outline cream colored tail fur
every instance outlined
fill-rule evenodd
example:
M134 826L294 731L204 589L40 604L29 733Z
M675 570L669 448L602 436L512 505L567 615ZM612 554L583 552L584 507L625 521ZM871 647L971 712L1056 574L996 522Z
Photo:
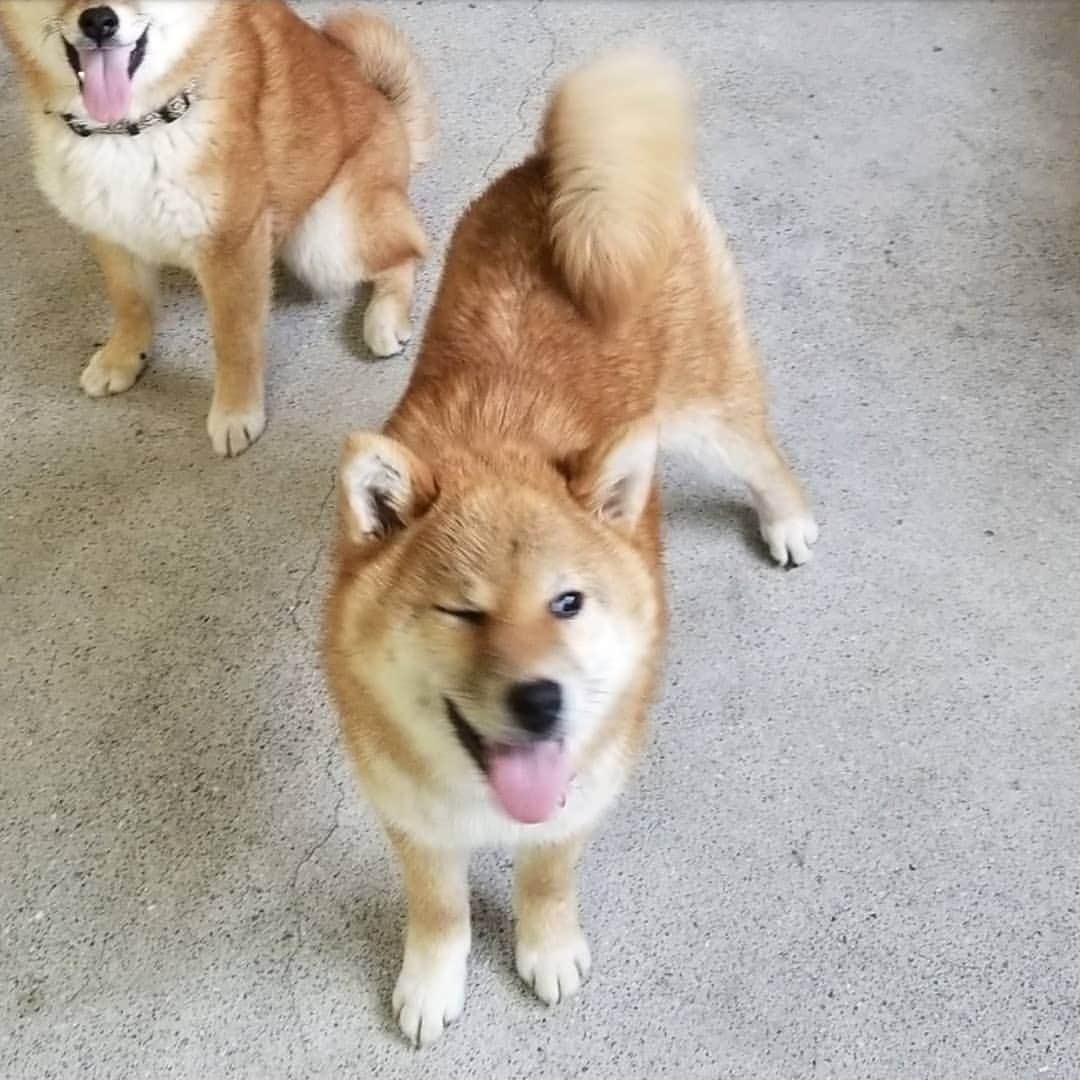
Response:
M689 88L679 71L663 58L644 50L612 54L587 64L569 75L554 91L543 126L540 149L548 158L553 191L549 217L554 257L575 300L591 318L604 321L617 319L656 284L668 265L682 229L693 162L692 109Z

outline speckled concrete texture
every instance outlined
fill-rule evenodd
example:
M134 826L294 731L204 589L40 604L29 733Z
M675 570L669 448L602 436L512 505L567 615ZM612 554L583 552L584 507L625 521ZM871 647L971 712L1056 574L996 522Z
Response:
M481 857L474 873L476 939L466 1014L436 1049L418 1056L400 1042L388 1012L402 923L400 889L381 836L351 785L314 653L332 520L332 466L345 433L380 424L404 385L412 356L372 364L359 353L356 315L283 288L270 325L270 428L253 452L231 463L213 457L202 426L211 388L205 311L191 283L173 274L151 368L133 391L102 403L81 396L76 377L105 326L102 284L85 248L34 191L9 61L0 60L0 499L3 691L0 695L0 1074L6 1078L200 1077L679 1078L1074 1078L1080 1074L1080 777L1078 472L1080 307L1080 7L1050 2L426 3L387 5L427 61L442 111L441 149L415 189L439 253L465 201L528 149L547 85L574 61L608 44L649 37L683 61L700 90L701 181L736 243L771 377L778 430L817 504L823 534L812 566L785 574L763 559L743 495L667 466L668 561L673 613L669 659L647 761L585 862L581 899L597 970L579 1000L548 1013L513 976L505 857ZM422 274L421 314L437 280L438 256Z

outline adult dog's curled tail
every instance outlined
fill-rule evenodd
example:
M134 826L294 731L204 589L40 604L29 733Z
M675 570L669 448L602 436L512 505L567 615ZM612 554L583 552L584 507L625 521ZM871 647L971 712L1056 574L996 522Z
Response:
M366 11L353 11L330 16L323 28L325 35L344 47L356 57L364 77L395 106L405 128L410 148L410 161L412 170L425 163L431 155L435 137L435 108L418 59L406 35L382 16Z
M646 50L611 53L572 72L554 91L544 121L540 149L547 158L551 188L550 233L555 262L576 302L591 319L602 321L616 320L656 287L669 264L682 230L693 166L692 104L689 89L681 73L662 57Z

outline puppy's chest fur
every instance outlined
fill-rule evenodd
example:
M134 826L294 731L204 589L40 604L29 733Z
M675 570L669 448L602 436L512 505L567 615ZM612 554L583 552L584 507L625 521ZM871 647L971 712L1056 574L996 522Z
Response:
M178 122L153 128L137 136L95 135L85 138L74 135L57 116L38 117L35 130L36 170L41 188L60 213L76 227L122 246L148 262L193 268L196 251L215 230L222 213L223 197L213 178L199 174L199 165L212 134L210 117L195 110Z

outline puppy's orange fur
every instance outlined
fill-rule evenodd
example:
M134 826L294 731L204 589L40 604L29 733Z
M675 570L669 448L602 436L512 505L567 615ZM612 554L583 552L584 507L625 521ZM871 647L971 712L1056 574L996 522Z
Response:
M661 436L688 439L705 458L726 463L748 482L760 514L763 534L779 562L804 562L817 533L803 494L772 442L760 374L730 256L693 183L688 91L678 73L651 55L631 53L597 61L567 78L551 99L538 154L500 179L469 209L456 230L416 371L383 435L355 435L344 448L341 477L341 543L327 611L325 657L329 679L361 780L403 858L410 913L403 966L394 999L401 1030L420 1044L435 1038L462 1007L469 940L465 872L469 849L496 842L517 849L517 968L542 999L552 1004L576 990L589 967L589 952L577 920L574 868L585 837L615 796L640 748L661 645L663 608L655 454ZM539 824L513 822L494 804L491 756L504 741L521 739L507 694L535 678L557 681L563 690L562 734L574 770L564 805ZM556 619L549 601L570 588L585 598L576 618Z
M430 150L434 116L414 58L402 34L378 16L357 12L333 17L320 32L276 0L116 0L122 27L148 28L147 58L134 76L130 120L158 107L193 81L197 89L192 109L173 124L153 127L139 135L96 134L84 139L68 129L59 113L85 118L75 75L65 59L62 42L78 34L78 14L87 4L50 0L5 0L0 5L0 29L19 62L29 99L39 177L46 192L66 217L93 237L115 310L112 335L83 374L83 387L93 396L127 390L140 373L152 334L158 264L177 264L195 272L207 298L217 357L216 383L208 427L217 452L239 454L264 429L263 339L270 298L272 258L278 252L319 292L333 292L370 280L375 290L365 321L365 340L378 355L396 352L407 335L415 263L425 253L425 237L406 196L410 171ZM153 66L179 39L188 43L162 71Z

